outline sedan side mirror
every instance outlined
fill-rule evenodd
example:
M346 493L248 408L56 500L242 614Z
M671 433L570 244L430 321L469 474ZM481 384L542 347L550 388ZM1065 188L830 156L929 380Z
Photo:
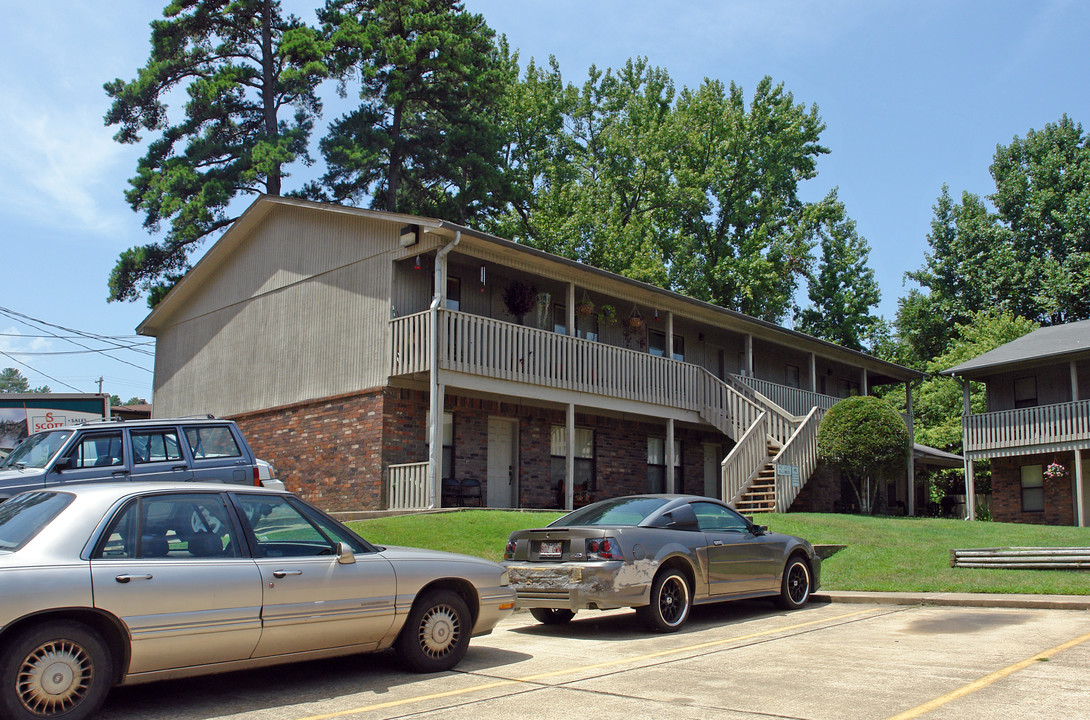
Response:
M335 551L337 556L337 560L339 564L354 564L356 561L354 554L350 547L345 542L338 542L335 547Z

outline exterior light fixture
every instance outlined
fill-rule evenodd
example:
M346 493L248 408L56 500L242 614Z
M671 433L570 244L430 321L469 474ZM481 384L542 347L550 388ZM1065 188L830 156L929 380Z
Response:
M406 225L400 229L400 246L405 247L414 245L419 241L418 228L416 225Z

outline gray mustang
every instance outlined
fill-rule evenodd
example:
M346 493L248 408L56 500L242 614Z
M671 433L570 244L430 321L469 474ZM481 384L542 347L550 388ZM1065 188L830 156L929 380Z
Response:
M801 608L819 585L820 560L806 539L771 532L765 527L756 525L716 498L675 495L641 495L604 500L573 511L545 527L513 532L507 544L504 562L520 608L527 608L538 621L548 624L568 623L579 609L633 608L652 631L673 632L686 622L692 605L747 598L772 597L785 609Z

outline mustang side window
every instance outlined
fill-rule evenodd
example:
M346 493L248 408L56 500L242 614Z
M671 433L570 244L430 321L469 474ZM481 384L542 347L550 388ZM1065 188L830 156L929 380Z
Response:
M728 532L745 533L749 531L749 527L744 518L720 506L709 503L691 503L697 516L698 524L701 531L710 532Z

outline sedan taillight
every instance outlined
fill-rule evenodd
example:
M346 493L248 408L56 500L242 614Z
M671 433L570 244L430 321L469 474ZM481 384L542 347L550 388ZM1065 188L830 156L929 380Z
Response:
M616 538L608 537L603 538L597 538L587 539L586 544L586 552L587 560L594 561L623 560L623 554L621 550L620 545Z

